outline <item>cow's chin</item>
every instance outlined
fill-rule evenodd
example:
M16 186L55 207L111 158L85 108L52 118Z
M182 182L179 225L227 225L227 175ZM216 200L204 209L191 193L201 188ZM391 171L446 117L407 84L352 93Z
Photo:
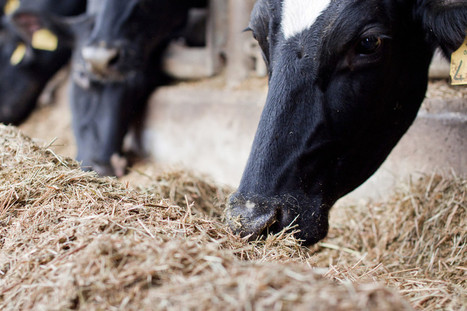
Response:
M328 231L328 213L331 205L324 204L321 199L317 198L312 199L302 196L298 196L285 195L272 198L265 198L258 195L244 195L237 192L230 197L226 213L226 220L231 229L242 237L254 240L270 233L277 233L284 229L295 232L293 235L305 245L315 244L326 236Z
M96 72L84 70L77 70L75 69L72 77L74 82L81 88L85 90L89 89L91 85L96 83L101 85L119 83L130 83L134 80L137 80L141 74L136 71L122 72L115 70L109 70L105 72Z
M125 175L127 171L128 165L128 161L126 157L118 154L119 153L114 153L111 157L109 162L103 163L104 162L86 161L82 161L81 166L83 170L88 171L95 171L98 175L103 176L110 176L121 177Z

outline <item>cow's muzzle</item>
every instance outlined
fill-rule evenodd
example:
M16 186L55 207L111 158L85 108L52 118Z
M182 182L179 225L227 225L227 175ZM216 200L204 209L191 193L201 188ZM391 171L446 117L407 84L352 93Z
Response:
M251 241L270 233L277 233L287 227L294 232L295 237L305 245L315 244L326 236L328 229L328 208L321 205L312 204L311 201L303 200L298 200L294 197L289 196L285 196L274 198L263 198L256 196L246 196L236 193L230 197L226 211L226 220L233 232Z
M92 46L87 46L82 48L81 52L82 56L86 63L88 68L87 69L97 75L105 75L109 69L110 65L118 60L119 55L120 51L116 48L112 48Z
M259 237L265 230L276 222L277 218L277 209L264 204L245 199L245 198L237 194L235 194L230 197L226 213L226 219L228 224L235 233L241 235L241 237L248 237L249 240L253 240Z

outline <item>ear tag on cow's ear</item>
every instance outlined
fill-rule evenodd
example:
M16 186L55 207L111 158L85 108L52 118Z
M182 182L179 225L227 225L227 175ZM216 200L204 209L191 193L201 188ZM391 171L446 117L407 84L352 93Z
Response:
M460 48L451 55L451 71L450 69L451 83L453 85L467 85L467 36Z
M26 52L26 45L23 43L19 43L17 47L12 54L10 58L10 63L12 66L16 66L17 65L24 59Z
M58 44L58 40L57 36L50 31L50 30L43 28L34 32L31 43L32 47L39 50L54 51L57 49Z
M7 0L6 4L4 6L4 11L5 15L8 15L15 11L19 6L20 5L20 1L18 0Z

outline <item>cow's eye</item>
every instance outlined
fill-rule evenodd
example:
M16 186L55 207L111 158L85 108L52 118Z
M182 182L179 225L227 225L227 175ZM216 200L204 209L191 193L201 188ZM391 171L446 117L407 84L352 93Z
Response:
M373 36L369 36L371 37L366 37L361 40L357 46L357 53L362 55L366 55L375 53L380 47L382 45L382 41L381 37Z

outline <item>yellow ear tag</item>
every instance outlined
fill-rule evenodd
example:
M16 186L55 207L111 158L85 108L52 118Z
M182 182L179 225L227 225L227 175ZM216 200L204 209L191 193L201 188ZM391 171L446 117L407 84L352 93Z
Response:
M452 54L451 59L451 68L450 72L451 78L451 85L467 85L467 36L464 42L459 49Z
M33 35L31 44L33 48L41 50L51 51L55 51L57 48L58 44L58 40L57 36L47 29L42 28L44 29L37 30Z
M18 65L24 58L24 57L26 53L26 45L22 43L19 43L17 47L10 57L10 64L14 66Z
M11 14L13 12L18 8L20 4L19 0L8 0L4 6L4 13L7 15Z

